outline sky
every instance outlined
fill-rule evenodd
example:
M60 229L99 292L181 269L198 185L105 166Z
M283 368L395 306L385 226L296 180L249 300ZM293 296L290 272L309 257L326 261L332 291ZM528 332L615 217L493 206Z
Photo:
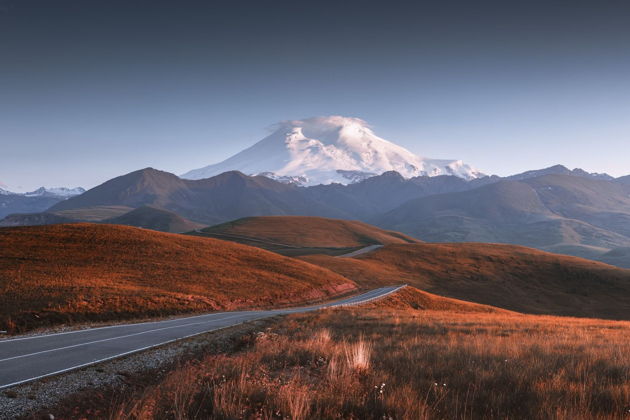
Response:
M341 115L365 119L378 135L425 157L461 159L488 174L506 175L557 164L620 176L630 172L630 3L626 1L435 1L319 1L231 0L227 1L53 0L0 0L0 184L19 192L46 186L92 187L118 175L149 166L179 174L220 161L262 139L275 122L316 116Z

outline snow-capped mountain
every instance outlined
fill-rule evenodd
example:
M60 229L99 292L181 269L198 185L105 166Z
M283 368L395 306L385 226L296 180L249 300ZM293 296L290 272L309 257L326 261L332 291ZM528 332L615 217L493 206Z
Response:
M86 191L82 188L46 188L42 187L34 191L26 193L18 193L0 188L0 219L15 213L37 213L42 212L59 202L81 194Z
M84 188L80 187L73 188L61 187L45 188L47 187L41 187L34 191L25 193L24 196L29 197L58 197L67 198L82 194L86 191Z
M84 193L86 190L80 187L73 188L59 187L49 188L41 187L36 190L30 192L22 193L18 193L10 191L0 188L0 195L11 196L34 197L42 197L69 198Z
M329 116L290 121L278 124L274 132L259 142L222 162L187 172L181 176L188 179L199 179L211 177L230 170L237 170L249 175L263 175L284 182L295 183L301 185L311 185L335 183L348 184L389 171L395 171L407 178L422 176L453 175L470 180L485 175L459 160L438 160L421 157L400 146L375 135L366 122L360 119L340 116Z

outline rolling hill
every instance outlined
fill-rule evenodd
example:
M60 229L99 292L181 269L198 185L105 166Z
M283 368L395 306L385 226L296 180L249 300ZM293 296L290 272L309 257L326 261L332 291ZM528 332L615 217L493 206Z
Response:
M356 288L353 282L326 269L259 249L223 241L150 231L131 227L94 224L71 224L0 229L0 308L0 329L23 330L38 326L94 320L115 320L190 312L296 303L333 296Z
M102 223L132 226L155 230L164 232L179 233L190 231L203 227L203 225L186 219L172 212L160 209L150 206L142 206L120 216L103 220Z
M492 306L486 305L440 296L420 290L414 287L408 286L382 299L369 303L363 304L360 308L365 309L377 308L391 310L429 310L436 311L469 313L473 312L482 313L509 314L517 314L510 311Z
M297 255L316 253L334 253L337 249L341 253L375 244L416 243L420 241L398 232L384 230L361 222L317 217L295 216L267 216L244 218L199 230L193 233L196 235L214 237L260 247L284 254Z
M374 287L382 285L406 283L421 290L447 297L469 301L527 313L618 319L630 319L630 271L600 263L574 257L552 254L524 247L509 245L469 243L443 244L428 243L424 244L393 244L355 258L337 258L321 255L303 256L302 260L331 269L365 287Z
M608 264L630 269L630 247L623 247L621 248L616 248L597 256L598 260Z

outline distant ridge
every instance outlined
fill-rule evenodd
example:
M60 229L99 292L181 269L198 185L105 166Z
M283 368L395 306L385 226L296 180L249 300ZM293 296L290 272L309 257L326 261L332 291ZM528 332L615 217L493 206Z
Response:
M540 248L571 243L611 249L622 246L630 246L630 187L617 182L572 175L545 175L519 181L507 180L466 191L438 195L412 200L374 220L377 225L404 232L429 241L467 241L513 243Z
M507 177L506 179L513 180L522 180L547 175L573 175L597 179L608 180L613 180L613 177L604 173L590 173L578 168L571 170L562 165L556 165L542 169L528 171Z
M240 217L256 215L283 214L341 216L339 212L328 206L311 200L295 187L260 176L250 177L236 171L227 172L214 177L200 180L184 180L170 173L149 168L145 168L110 180L78 196L59 203L51 208L51 212L100 206L127 206L132 208L151 206L170 211L197 223L214 224Z

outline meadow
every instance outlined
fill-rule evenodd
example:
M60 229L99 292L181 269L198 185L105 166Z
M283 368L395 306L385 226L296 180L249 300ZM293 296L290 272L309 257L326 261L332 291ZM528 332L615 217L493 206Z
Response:
M414 309L398 297L365 307L337 309L291 316L262 331L244 338L245 348L234 353L212 354L185 364L167 374L160 382L123 397L103 416L112 419L302 419L325 418L368 419L626 419L630 411L630 322L517 314L506 311L486 312L463 307L438 310Z

